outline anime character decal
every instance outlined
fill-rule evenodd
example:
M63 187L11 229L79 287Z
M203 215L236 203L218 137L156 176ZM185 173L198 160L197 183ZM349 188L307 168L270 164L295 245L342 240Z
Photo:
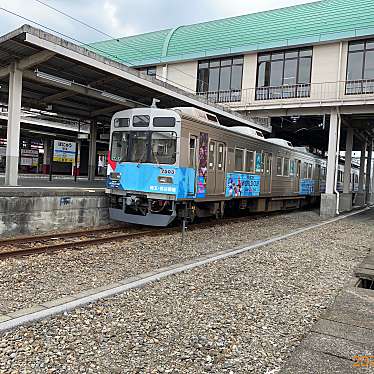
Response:
M198 173L197 188L197 192L196 197L201 198L205 197L206 193L207 177L208 152L208 133L201 132L199 142L199 164Z
M259 196L260 192L260 176L251 174L239 173L228 173L226 179L227 180L226 187L226 197L252 197Z
M242 192L242 184L240 179L240 175L239 175L236 182L232 175L228 179L227 183L228 193L227 195L230 197L236 197L241 196Z

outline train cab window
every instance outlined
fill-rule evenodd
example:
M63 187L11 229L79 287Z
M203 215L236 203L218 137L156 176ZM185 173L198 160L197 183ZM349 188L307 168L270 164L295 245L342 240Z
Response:
M282 170L283 172L283 158L279 157L277 157L277 176L281 176L283 175Z
M159 164L175 164L176 158L177 136L175 132L168 132L152 132L151 137L151 162Z
M117 132L113 132L112 137L111 158L114 161L121 162L126 160L128 152L128 143L129 134L128 132L124 132L116 131Z
M244 151L245 150L236 148L235 151L235 170L238 171L243 171L244 169Z
M173 117L155 117L153 120L153 126L156 127L175 127L176 119Z
M214 141L210 141L209 146L209 168L210 170L214 170L215 166L215 149L216 143Z
M255 171L255 152L251 151L246 151L246 166L245 171L250 173L254 173Z
M129 127L130 123L130 119L128 118L116 118L114 121L114 126L115 128L124 127Z
M133 162L141 163L148 162L149 135L149 133L144 131L139 132L130 132L130 137L131 135L130 141L131 145L129 150L128 161Z
M224 144L220 143L218 144L217 157L217 169L219 170L223 170L224 168Z
M288 158L284 158L283 173L284 176L289 176L290 174L290 159Z
M191 136L190 138L189 147L189 167L192 168L196 168L196 153L197 143L197 139L195 136Z
M138 116L133 116L133 127L148 127L150 122L150 117L147 115L136 115Z

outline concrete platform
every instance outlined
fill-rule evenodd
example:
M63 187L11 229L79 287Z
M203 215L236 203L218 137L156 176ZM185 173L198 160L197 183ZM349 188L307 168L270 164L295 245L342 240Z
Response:
M0 237L4 237L44 232L58 230L64 230L82 227L92 227L109 224L108 198L103 187L98 187L91 183L87 183L80 181L71 186L71 181L62 180L60 185L51 186L51 185L27 187L0 187Z
M359 288L360 278L373 279L374 256L368 256L355 271L354 277L352 277L347 285L337 297L334 303L314 326L311 331L300 344L286 363L280 373L290 373L295 374L300 373L337 373L341 374L348 373L354 373L361 370L374 373L374 290ZM365 220L374 223L374 212L370 210L361 215L352 217L353 220Z
M20 187L51 187L55 186L72 187L87 187L104 188L105 184L105 177L98 177L94 181L90 181L85 177L78 177L76 183L73 176L69 176L59 175L53 176L52 181L49 181L49 175L41 174L20 174L18 181ZM5 188L4 184L5 180L4 175L0 175L0 188Z

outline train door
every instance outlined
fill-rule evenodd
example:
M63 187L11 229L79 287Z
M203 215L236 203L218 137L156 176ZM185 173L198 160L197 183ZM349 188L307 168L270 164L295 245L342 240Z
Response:
M270 153L265 152L263 153L264 161L264 169L263 173L264 179L264 193L271 193L272 171L272 154Z
M224 194L225 192L225 155L226 157L225 150L225 144L223 143L217 142L216 145L216 157L215 178L215 194Z
M301 173L301 161L299 160L295 160L296 164L295 178L294 181L294 192L297 192L298 194L299 190Z
M208 153L208 160L207 181L207 194L211 195L215 194L216 186L215 188L216 182L216 152L217 142L213 140L209 140Z

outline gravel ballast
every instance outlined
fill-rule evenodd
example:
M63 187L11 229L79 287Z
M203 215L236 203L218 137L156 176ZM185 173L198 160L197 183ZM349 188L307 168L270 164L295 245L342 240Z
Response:
M290 353L333 299L351 273L356 264L360 262L373 244L373 225L357 219L346 219L235 257L213 263L191 271L169 277L145 287L73 311L63 316L59 316L5 333L0 338L0 372L38 373L43 372L72 373L276 373Z
M10 259L0 262L0 313L7 313L62 297L72 295L85 290L106 285L142 273L173 264L202 255L260 240L287 233L293 230L319 221L318 213L314 211L302 211L279 215L250 217L245 221L233 222L187 232L184 244L181 248L181 233L176 233L154 237L150 237L87 247L78 251L63 251L50 255L39 255L23 258Z

